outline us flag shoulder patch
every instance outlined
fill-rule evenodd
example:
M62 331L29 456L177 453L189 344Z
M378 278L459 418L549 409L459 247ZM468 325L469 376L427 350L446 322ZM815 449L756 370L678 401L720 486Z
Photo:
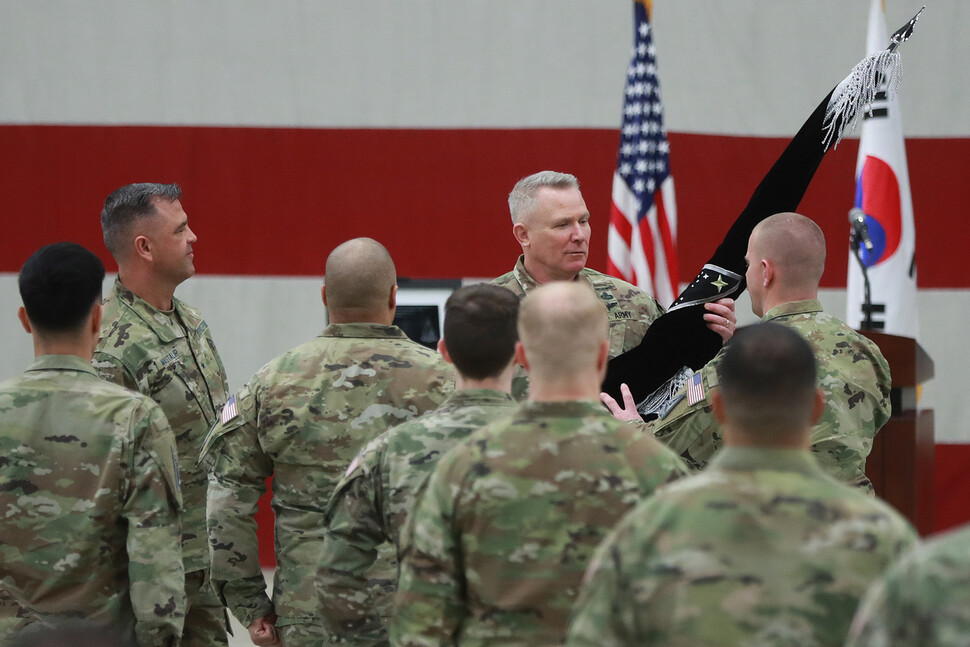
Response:
M702 374L699 372L691 376L691 377L687 384L687 397L688 405L692 406L698 402L702 401L705 397L703 383Z
M223 425L234 419L237 415L236 397L233 394L221 411L220 421Z
M358 466L360 457L360 452L357 453L346 471L344 476L345 478L350 476L356 468Z

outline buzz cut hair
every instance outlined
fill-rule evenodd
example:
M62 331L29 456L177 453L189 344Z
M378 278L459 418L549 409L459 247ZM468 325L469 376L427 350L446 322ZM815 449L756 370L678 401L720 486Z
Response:
M740 431L755 438L769 440L771 436L799 433L807 426L811 426L817 380L817 365L814 352L810 344L791 328L774 323L767 322L746 326L738 329L728 345L717 370L727 420Z
M557 189L579 189L579 181L575 176L570 174L546 170L530 175L519 180L514 186L508 197L508 203L513 224L519 224L534 210L537 194L540 189L546 187Z
M178 200L183 192L179 184L142 183L134 183L118 188L106 197L100 218L105 245L117 262L127 257L133 225L142 218L155 216L157 212L155 205L157 198L172 201Z
M69 242L59 242L42 247L29 257L22 267L18 277L18 286L23 304L32 326L40 333L54 334L75 332L81 329L94 305L100 302L105 271L103 264L97 256L77 243Z
M478 380L500 376L512 360L518 338L517 323L519 308L519 298L506 288L490 284L477 284L460 288L450 295L445 304L444 335L444 344L451 359L459 373L466 377Z

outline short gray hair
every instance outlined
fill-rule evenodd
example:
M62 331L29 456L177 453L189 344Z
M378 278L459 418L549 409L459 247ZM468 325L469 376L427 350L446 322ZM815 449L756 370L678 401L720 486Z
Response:
M546 187L558 189L579 189L579 181L574 175L547 170L539 172L521 179L516 183L509 195L508 200L510 212L513 224L519 224L534 208L536 195L539 189Z
M116 189L106 199L100 216L105 245L116 261L124 260L128 253L128 245L134 223L141 218L154 216L157 212L154 203L157 198L173 201L180 199L182 191L178 184L142 183L134 183Z

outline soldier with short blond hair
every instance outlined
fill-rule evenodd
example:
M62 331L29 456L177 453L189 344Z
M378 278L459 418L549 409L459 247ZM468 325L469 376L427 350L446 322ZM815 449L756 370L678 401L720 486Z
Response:
M406 527L398 591L390 627L390 642L395 645L468 644L552 645L564 642L568 615L592 551L627 509L685 471L679 459L650 436L612 418L596 400L609 352L607 311L598 296L583 282L554 282L531 291L521 303L516 359L525 365L532 378L529 400L513 410L511 415L476 432L440 459L412 510Z

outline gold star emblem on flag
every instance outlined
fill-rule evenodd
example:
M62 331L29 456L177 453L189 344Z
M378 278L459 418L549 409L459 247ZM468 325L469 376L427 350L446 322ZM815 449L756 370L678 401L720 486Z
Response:
M719 294L723 288L729 285L729 283L725 282L719 273L717 280L710 284L717 288Z

